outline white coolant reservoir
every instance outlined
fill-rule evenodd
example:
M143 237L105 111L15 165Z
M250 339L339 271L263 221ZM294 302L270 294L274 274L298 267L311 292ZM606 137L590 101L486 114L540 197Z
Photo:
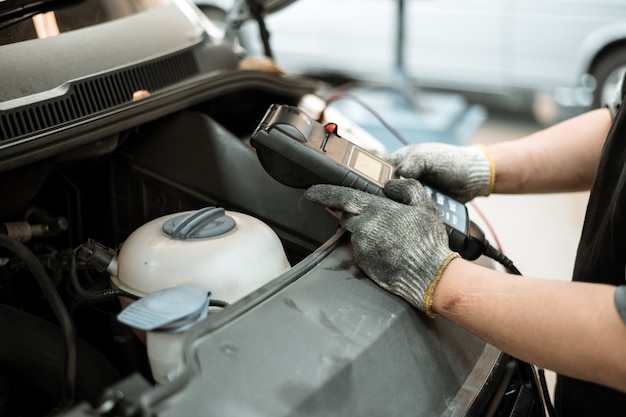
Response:
M232 303L249 294L285 271L290 267L279 238L266 224L248 215L213 207L165 216L147 223L133 232L123 244L117 258L117 269L111 276L112 285L143 298L124 309L117 318L138 330L138 336L146 338L149 358L154 378L157 382L164 383L175 377L182 368L182 342L188 325L203 318L203 298L210 298ZM170 308L173 316L163 315ZM182 310L194 306L189 312Z
M119 253L117 274L111 277L113 285L138 296L143 296L162 289L182 285L194 285L211 291L213 298L231 303L248 294L287 270L290 266L279 238L266 224L248 215L213 207L200 210L169 215L151 221L134 231L123 244Z

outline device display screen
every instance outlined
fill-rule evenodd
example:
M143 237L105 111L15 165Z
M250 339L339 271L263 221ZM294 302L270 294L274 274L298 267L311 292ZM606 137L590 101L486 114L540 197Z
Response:
M353 168L360 173L369 177L375 181L379 180L381 176L381 172L383 168L383 165L381 161L364 152L357 148L354 148L353 161L354 161Z

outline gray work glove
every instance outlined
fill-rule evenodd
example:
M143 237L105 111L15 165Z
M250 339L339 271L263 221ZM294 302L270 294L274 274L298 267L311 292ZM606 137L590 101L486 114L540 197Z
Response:
M396 167L396 171L399 176L417 179L436 188L463 203L469 201L478 196L487 196L492 192L495 179L495 167L492 157L483 146L458 146L440 143L424 143L404 147L389 155L385 159Z
M433 317L432 300L435 288L449 262L459 256L448 248L448 237L437 208L420 183L412 179L395 179L387 182L383 191L389 198L378 196L350 188L331 185L314 185L305 192L305 197L316 204L343 211L339 222L346 230L352 233L352 240L356 262L368 276L383 288L403 298L411 304Z

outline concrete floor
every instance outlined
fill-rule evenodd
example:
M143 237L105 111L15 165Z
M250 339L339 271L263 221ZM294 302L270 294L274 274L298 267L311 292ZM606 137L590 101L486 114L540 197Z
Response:
M480 198L471 203L476 211L482 214L485 220L491 227L501 246L501 250L509 257L524 275L549 279L570 280L579 237L581 230L588 196L588 192L576 193L533 195L493 195L486 198ZM490 143L515 139L542 128L530 114L498 111L488 108L488 116L486 121L473 138L472 143ZM548 371L546 375L549 387L553 390L555 375Z

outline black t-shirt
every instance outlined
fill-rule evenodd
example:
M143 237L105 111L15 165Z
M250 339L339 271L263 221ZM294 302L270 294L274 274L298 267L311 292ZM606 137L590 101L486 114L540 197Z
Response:
M604 283L619 286L625 285L626 251L626 112L622 107L617 113L605 144L591 191L582 233L575 262L573 280L589 282ZM626 394L594 384L558 375L555 399L557 411L560 417L624 416L626 412ZM622 289L616 293L615 299L618 309L623 307Z

